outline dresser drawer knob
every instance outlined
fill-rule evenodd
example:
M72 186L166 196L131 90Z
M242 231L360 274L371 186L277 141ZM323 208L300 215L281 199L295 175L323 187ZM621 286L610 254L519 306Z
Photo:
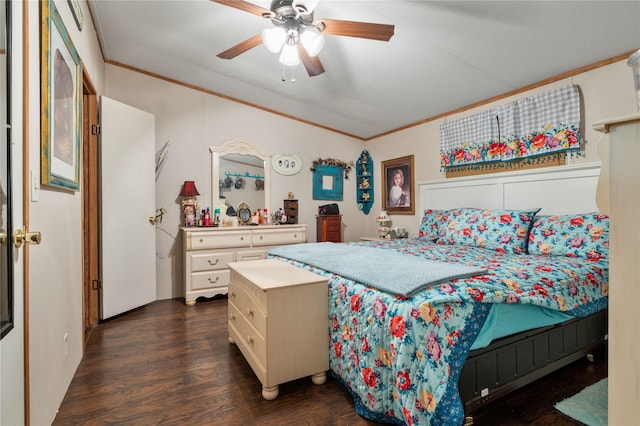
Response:
M240 241L243 241L244 239L244 237L240 237Z
M263 236L260 236L259 239L262 240L263 238Z
M219 259L216 259L215 262L212 262L209 258L208 263L212 266L214 266L218 264L219 263Z
M251 336L247 336L247 342L252 345L253 345L254 341L252 337Z
M234 292L229 292L229 298L234 299L235 299L236 296Z
M251 308L247 308L247 315L251 317L253 317L254 313L252 309Z
M231 314L230 316L230 320L232 321L236 321L234 320L236 319L234 314Z
M199 242L201 243L205 240L203 238L200 238Z
M210 279L212 278L208 278L208 281L212 284L213 284L217 283L220 277L217 276L215 279L215 280Z

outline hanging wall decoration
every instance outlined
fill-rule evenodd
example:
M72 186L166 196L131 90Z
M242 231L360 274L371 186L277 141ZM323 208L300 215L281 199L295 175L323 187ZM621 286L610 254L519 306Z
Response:
M343 198L343 173L342 169L336 166L318 165L315 169L313 175L313 200L326 200L341 201Z
M326 200L341 201L343 198L343 178L348 179L349 172L354 165L353 161L347 162L330 158L328 159L322 159L314 160L310 169L313 173L313 200Z
M414 155L382 161L382 173L381 177L382 187L382 210L387 211L389 215L396 214L404 214L411 215L415 214L415 196L414 167Z
M368 214L370 211L374 201L374 189L373 162L371 157L367 150L363 150L359 158L356 162L356 190L358 207L364 214Z
M80 59L53 1L47 0L42 3L41 52L42 65L41 70L41 177L42 184L61 189L77 191L80 185L80 143L82 124L81 116L82 74Z
M296 174L300 171L302 166L302 162L300 158L293 154L288 153L273 155L272 162L272 166L277 173L284 175L291 175Z

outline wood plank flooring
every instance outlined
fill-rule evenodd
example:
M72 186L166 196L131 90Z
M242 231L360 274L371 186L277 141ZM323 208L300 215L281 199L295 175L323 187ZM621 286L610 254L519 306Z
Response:
M261 385L235 345L229 344L226 324L227 314L226 299L199 302L194 306L186 306L180 298L154 302L144 307L99 325L90 336L83 359L62 403L53 425L180 425L377 425L356 415L351 395L335 380L330 377L323 386L314 385L309 378L297 380L280 386L280 394L275 401L265 401L261 395ZM595 363L581 360L516 392L481 409L474 416L474 425L581 425L553 409L554 404L606 376L606 350L596 354Z

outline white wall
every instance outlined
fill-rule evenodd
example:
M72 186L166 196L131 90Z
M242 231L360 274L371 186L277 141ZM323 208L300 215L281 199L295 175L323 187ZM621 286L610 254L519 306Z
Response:
M42 232L42 244L30 248L29 274L30 370L30 390L31 424L42 425L51 423L81 360L83 332L82 327L82 204L81 193L53 190L42 187L38 201L29 202L30 230ZM29 168L40 183L40 101L39 2L28 1L29 48L29 126ZM87 5L83 0L79 2L85 16L83 31L78 31L67 0L56 0L55 4L80 57L98 91L102 89L104 76L103 63ZM68 356L64 356L63 336L68 333ZM15 2L14 7L22 7L21 2Z
M194 180L201 195L198 200L201 209L211 205L211 159L209 147L221 145L228 141L239 138L247 139L271 154L292 153L299 156L303 163L302 169L297 175L285 176L271 171L271 209L282 207L289 191L299 200L299 223L307 224L307 241L316 241L315 218L318 206L331 201L312 200L312 175L310 167L314 159L331 157L344 161L356 160L364 146L364 142L254 108L112 65L106 65L106 96L156 115L156 146L158 150L169 141L168 157L156 184L156 206L167 211L162 223L157 226L157 294L159 299L183 297L183 290L180 221L180 189L184 180ZM349 180L345 180L343 201L338 203L343 214L343 235L346 240L356 240L364 233L364 223L374 220L357 209L356 201L355 172L351 171Z
M414 154L415 170L415 180L418 182L445 178L440 169L440 160L439 155L440 137L439 128L442 123L455 120L511 102L516 99L574 84L579 85L583 99L583 125L582 134L586 142L584 155L571 159L575 164L601 161L595 153L599 134L591 128L593 123L605 118L628 114L636 110L632 72L624 60L571 77L507 98L466 111L401 131L367 142L366 146L376 163L393 158ZM392 216L392 226L405 226L411 236L416 236L421 216L420 208L422 202L416 197L416 216ZM365 233L371 235L375 234L376 224L369 221ZM371 211L378 211L381 207L381 202L377 191L375 203ZM376 170L375 181L376 188L381 188L379 165Z

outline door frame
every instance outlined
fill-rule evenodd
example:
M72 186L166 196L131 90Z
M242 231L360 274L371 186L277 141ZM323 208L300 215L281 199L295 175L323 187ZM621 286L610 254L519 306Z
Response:
M99 323L100 265L100 237L99 194L98 143L99 125L97 93L94 84L83 66L83 98L82 107L83 127L82 150L82 183L81 187L83 212L82 216L83 256L82 280L83 284L83 352L92 330Z

